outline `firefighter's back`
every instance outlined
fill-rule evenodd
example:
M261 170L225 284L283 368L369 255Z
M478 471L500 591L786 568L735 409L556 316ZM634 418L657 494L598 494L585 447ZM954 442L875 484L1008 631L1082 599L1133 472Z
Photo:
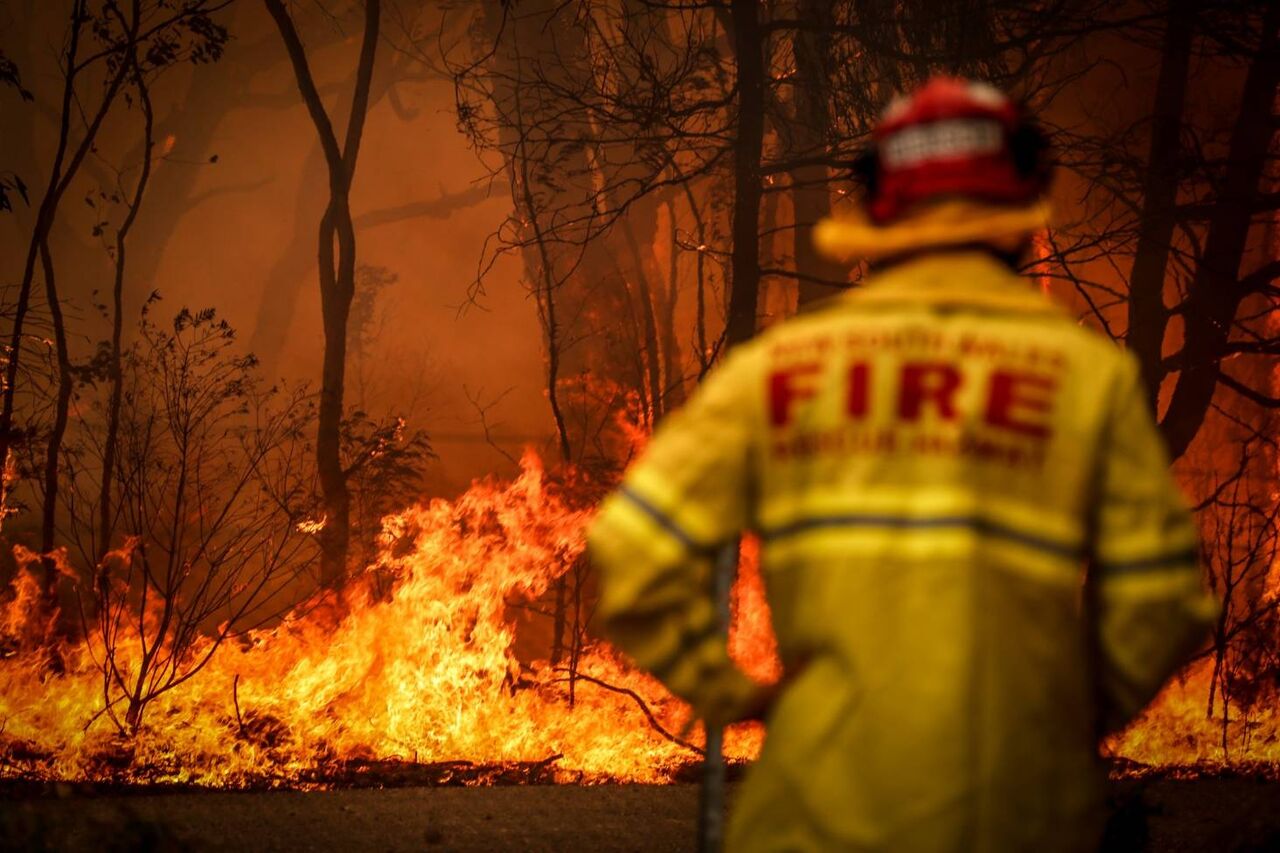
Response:
M769 719L764 750L737 797L728 840L734 850L987 851L1090 849L1098 838L1101 771L1096 754L1098 735L1132 719L1203 636L1217 609L1198 570L1195 525L1175 482L1134 358L1055 307L1005 262L1026 251L1047 220L1045 139L1016 105L986 84L936 77L911 96L891 101L856 168L864 177L864 216L825 220L815 230L816 245L834 258L880 259L882 272L812 314L795 318L728 353L679 411L666 418L593 524L590 549L602 576L600 618L611 638L714 725L755 713L764 692L730 662L709 595L709 554L746 527L758 531L767 590L787 679Z
M767 746L742 793L733 829L734 846L745 849L1008 850L1086 849L1093 841L1100 776L1095 750L1096 722L1080 603L1089 499L1099 439L1123 356L1109 341L1083 329L987 252L936 253L895 266L862 289L766 334L743 359L762 391L757 517L771 608L784 660L805 664L771 716Z

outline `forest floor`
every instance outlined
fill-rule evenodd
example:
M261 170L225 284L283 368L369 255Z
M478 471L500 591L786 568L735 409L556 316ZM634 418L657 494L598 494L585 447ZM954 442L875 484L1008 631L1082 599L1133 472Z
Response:
M0 788L0 850L65 851L160 851L183 850L212 851L423 851L693 851L698 787L684 784L666 786L614 785L587 787L538 785L477 788L446 787L386 789L351 789L320 792L149 792L145 790L90 792L70 786ZM1129 851L1280 851L1280 783L1250 778L1150 779L1113 782L1112 801L1118 807L1110 849Z

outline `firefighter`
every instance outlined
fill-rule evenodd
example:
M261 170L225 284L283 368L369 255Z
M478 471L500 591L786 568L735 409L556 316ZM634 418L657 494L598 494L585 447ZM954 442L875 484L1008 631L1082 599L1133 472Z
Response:
M1131 720L1204 636L1217 605L1203 589L1194 524L1174 480L1132 356L1080 325L1014 269L1046 217L1047 158L1043 138L1015 104L987 84L938 77L888 108L858 169L866 178L863 218L822 222L815 240L828 255L874 261L866 282L734 349L683 408L668 418L598 515L589 535L590 553L602 576L601 621L610 638L715 726L742 719L768 704L766 745L738 791L727 834L731 851L1077 851L1097 847L1102 819L1099 737ZM708 590L713 552L743 530L757 534L772 617L786 677L775 698L730 662Z

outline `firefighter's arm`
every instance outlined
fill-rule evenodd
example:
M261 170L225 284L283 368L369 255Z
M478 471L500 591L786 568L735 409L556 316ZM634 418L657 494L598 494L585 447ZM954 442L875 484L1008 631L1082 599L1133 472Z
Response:
M1114 385L1100 452L1099 490L1095 516L1092 578L1105 729L1111 731L1124 725L1153 698L1163 684L1205 638L1219 607L1214 597L1205 591L1198 556L1198 537L1193 518L1172 474L1166 448L1145 399L1136 360L1126 355Z
M644 668L652 672L676 694L691 702L699 717L716 726L751 713L759 688L729 660L725 639L718 630L711 580L716 550L733 540L748 522L749 463L758 401L748 352L736 352L706 377L687 404L664 420L618 490L603 503L587 539L591 558L601 575L602 587L598 617L607 636Z

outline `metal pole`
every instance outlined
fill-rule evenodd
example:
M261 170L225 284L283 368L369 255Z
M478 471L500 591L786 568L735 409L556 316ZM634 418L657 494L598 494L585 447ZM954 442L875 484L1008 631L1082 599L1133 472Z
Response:
M723 848L726 810L726 767L723 751L724 729L708 726L706 732L698 826L698 853L721 853ZM715 603L719 633L727 640L730 620L730 595L738 562L739 544L736 540L726 546L717 554L712 574L712 594Z

